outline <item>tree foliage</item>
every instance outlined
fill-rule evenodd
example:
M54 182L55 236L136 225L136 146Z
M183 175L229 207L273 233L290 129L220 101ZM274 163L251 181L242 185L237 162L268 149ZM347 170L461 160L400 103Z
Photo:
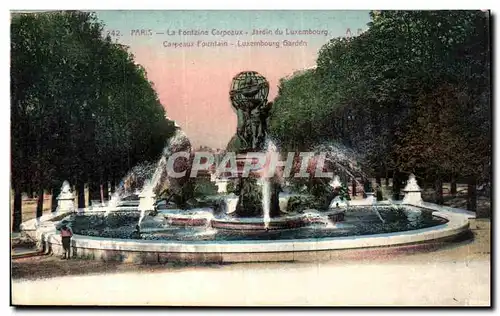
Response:
M101 183L124 176L131 167L142 161L157 159L168 137L173 134L174 126L165 119L165 112L152 85L148 80L145 69L134 63L134 56L123 46L112 42L110 38L103 38L103 26L92 13L73 11L44 13L13 14L11 22L11 68L12 184L16 192L25 191L27 187L46 189L60 186L63 180L68 180L72 183ZM21 213L17 208L14 228L18 227Z
M355 38L333 38L319 50L316 68L282 80L272 113L271 130L284 149L298 149L310 148L327 140L335 140L351 147L357 151L374 177L391 172L396 175L414 172L420 177L432 180L454 177L472 178L489 183L491 158L490 73L489 12L478 11L372 11L368 30Z

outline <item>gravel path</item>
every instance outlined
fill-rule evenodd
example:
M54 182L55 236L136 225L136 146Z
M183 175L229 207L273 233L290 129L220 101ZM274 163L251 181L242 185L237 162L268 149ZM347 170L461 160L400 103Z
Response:
M149 273L129 272L101 275L70 276L34 281L12 282L13 304L130 305L200 305L205 306L242 305L416 305L462 306L467 305L490 305L489 284L490 277L489 260L467 262L444 262L428 264L414 263L398 263L372 264L368 263L295 265L289 264L236 265L230 266L186 268Z
M490 306L490 231L489 222L473 223L474 240L460 243L451 247L431 252L355 261L335 261L312 263L272 263L217 265L176 265L172 264L151 266L79 260L62 260L56 257L38 257L15 260L12 266L12 303L18 305L44 304L67 305L192 305L200 306L287 305L343 306L366 305L374 306L395 305L456 306L478 305Z

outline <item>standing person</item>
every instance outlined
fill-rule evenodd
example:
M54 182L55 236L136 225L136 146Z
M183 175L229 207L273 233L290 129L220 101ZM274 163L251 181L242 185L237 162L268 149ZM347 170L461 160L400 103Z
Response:
M71 244L71 238L73 234L70 228L65 224L63 224L61 228L61 237L64 253L64 257L63 255L62 259L70 259L71 249L70 250Z

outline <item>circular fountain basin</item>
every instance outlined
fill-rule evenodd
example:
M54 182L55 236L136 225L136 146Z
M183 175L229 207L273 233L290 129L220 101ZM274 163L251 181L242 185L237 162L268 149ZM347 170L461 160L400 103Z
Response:
M73 241L74 256L109 261L130 261L140 263L163 263L171 261L212 262L220 263L227 262L262 261L294 261L327 260L339 256L339 252L357 250L375 253L382 251L380 247L389 247L390 251L411 247L426 247L441 240L451 238L468 231L470 213L459 210L429 204L418 207L408 205L404 206L412 219L432 212L432 223L413 226L409 221L406 228L392 229L391 223L379 223L375 225L376 216L370 212L365 220L362 210L352 216L347 209L345 216L345 221L328 226L321 225L317 227L312 226L264 231L259 230L253 231L219 229L210 227L200 228L167 227L153 230L149 233L134 237L126 234L118 235L110 231L106 238L101 235L90 236L74 229L75 233ZM62 254L61 240L55 226L43 227L37 235L44 246L46 253ZM126 232L134 228L125 222L123 227L116 227ZM366 231L356 232L356 227L368 227ZM388 214L382 212L383 217Z

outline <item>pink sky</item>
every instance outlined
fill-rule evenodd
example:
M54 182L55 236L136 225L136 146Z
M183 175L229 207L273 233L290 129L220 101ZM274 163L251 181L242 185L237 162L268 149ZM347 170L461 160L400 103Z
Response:
M229 89L231 80L237 73L247 70L257 71L266 77L270 83L269 102L277 95L279 79L289 75L298 70L314 66L318 51L322 45L332 38L340 36L346 36L347 30L358 31L366 28L366 24L369 20L368 11L357 11L353 10L339 11L294 10L226 11L209 10L175 11L148 10L132 11L122 10L120 11L100 11L96 14L105 26L103 33L128 46L136 58L136 62L144 66L169 117L177 122L186 133L194 146L206 145L215 148L224 148L236 130L236 117L229 101ZM307 47L240 47L236 44L238 40L245 41L262 40L266 41L301 40L309 42ZM224 41L231 43L226 47L210 47L174 48L164 47L164 42L196 42L200 41ZM240 30L240 35L225 36L217 35L213 30ZM315 30L314 34L293 35L289 30ZM208 35L185 34L185 30L201 30ZM253 35L255 30L266 30L266 35Z
M244 70L253 70L257 71L266 77L270 83L270 89L269 102L277 95L279 79L292 73L297 70L312 66L315 62L317 48L290 48L286 49L262 48L247 49L237 53L233 50L229 50L221 48L218 53L206 52L207 49L187 50L178 49L173 52L169 49L169 54L162 54L150 49L143 47L134 52L137 62L145 67L148 74L148 78L152 81L162 103L166 107L167 115L178 123L186 133L195 146L204 145L223 149L236 130L236 117L229 100L229 87L233 76Z

